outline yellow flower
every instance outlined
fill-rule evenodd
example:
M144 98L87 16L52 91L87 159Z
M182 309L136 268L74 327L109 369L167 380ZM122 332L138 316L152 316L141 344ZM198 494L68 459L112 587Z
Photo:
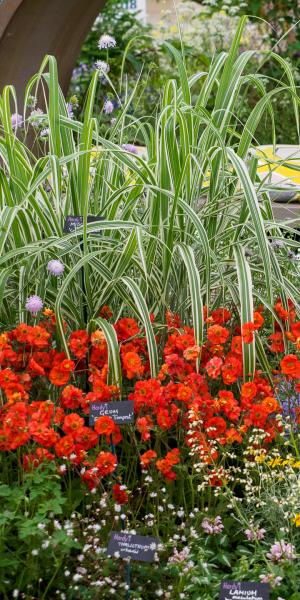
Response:
M300 527L300 513L297 513L293 519L292 521L295 525L296 527Z
M255 462L260 464L264 462L266 458L266 454L263 453L255 457Z

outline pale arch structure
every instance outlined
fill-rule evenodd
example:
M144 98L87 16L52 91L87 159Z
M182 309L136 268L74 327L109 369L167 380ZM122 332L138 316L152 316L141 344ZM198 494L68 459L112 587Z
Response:
M13 84L16 88L18 98L21 102L26 84L32 75L37 72L44 56L48 54L54 55L58 61L60 83L63 91L67 91L73 67L85 38L106 0L0 0L0 92L6 84Z

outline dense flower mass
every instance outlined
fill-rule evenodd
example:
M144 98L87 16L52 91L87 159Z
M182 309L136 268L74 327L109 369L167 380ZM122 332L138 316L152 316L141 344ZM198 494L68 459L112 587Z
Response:
M207 466L211 485L219 485L217 464L223 448L246 443L253 427L264 431L264 444L270 444L282 429L277 417L282 411L270 381L258 370L250 381L242 382L243 366L242 345L251 343L256 332L265 322L260 312L255 312L253 323L247 323L240 329L232 324L232 314L226 308L220 308L207 315L207 341L200 347L196 345L193 328L180 325L179 316L168 314L168 333L163 352L163 361L156 379L150 377L150 368L145 334L134 318L121 317L114 326L120 345L123 375L133 387L128 397L134 403L136 431L144 443L149 445L140 456L141 465L146 469L154 465L163 478L169 481L176 478L176 466L180 464L181 449L174 447L159 456L151 447L158 430L178 435L182 430L186 451L193 457ZM89 335L85 329L69 333L68 342L71 358L52 347L51 340L55 333L56 323L54 313L46 308L41 320L34 326L23 323L9 332L2 333L0 339L0 388L6 400L2 409L1 450L14 450L31 442L39 445L25 454L24 463L27 469L45 460L63 459L82 466L82 478L90 487L97 486L101 478L115 470L115 463L110 454L104 452L91 459L88 455L102 441L117 444L122 440L121 430L108 415L98 418L93 429L85 424L90 402L110 401L119 397L118 387L107 383L108 350L104 333L99 328ZM280 359L281 374L299 385L300 373L300 362L296 354L290 353ZM277 308L284 322L291 321L291 327L287 334L288 342L298 346L299 326L292 307L287 317L278 301ZM38 399L38 382L41 377L59 391L59 402ZM34 314L42 308L42 300L34 296L27 300ZM79 379L85 371L91 388L83 391ZM102 308L102 317L111 318L112 314L108 306ZM272 345L276 334L271 334Z
M100 504L109 497L116 520L127 517L122 511L135 505L140 494L144 497L146 487L150 485L149 498L155 501L159 488L177 486L177 492L196 476L198 492L210 491L217 498L221 490L227 494L237 475L247 469L268 463L272 469L287 463L293 470L298 463L294 460L284 461L276 455L271 457L275 441L284 444L286 439L286 420L292 415L294 432L300 421L300 404L292 404L286 398L286 391L292 400L298 395L300 382L299 325L292 303L285 313L279 300L275 308L281 320L280 330L268 335L268 350L274 372L265 373L258 369L250 376L244 376L244 348L255 343L257 335L263 336L267 319L261 309L254 312L253 321L241 325L234 311L221 307L209 313L205 306L203 316L205 324L203 343L197 345L193 328L182 324L179 316L168 311L166 315L166 326L156 328L155 318L151 316L157 344L162 349L160 367L156 377L152 376L145 332L142 325L130 316L123 316L113 323L113 314L109 306L102 306L100 318L110 320L119 344L119 355L126 397L134 404L134 426L118 425L110 414L103 413L90 424L91 405L121 401L120 382L112 381L105 330L98 328L70 331L67 323L62 322L67 340L63 351L57 345L56 315L47 307L37 320L37 313L42 310L41 299L34 297L30 301L35 324L20 323L16 328L0 333L0 387L3 403L0 413L0 450L16 457L24 476L53 467L60 481L77 480L85 495L100 494ZM249 544L266 543L265 558L276 569L293 562L297 556L293 543L279 538L267 546L266 528L252 522L243 525L243 537ZM224 534L225 522L219 514L204 510L198 523L198 533L192 527L191 536L203 536L207 541ZM190 548L176 548L167 563L172 565L185 564L190 558ZM299 526L299 514L295 508L288 518L295 529ZM268 574L262 576L274 586L280 584L281 577ZM185 493L189 494L192 483L188 483ZM123 464L125 455L128 461L126 470ZM150 513L148 523L155 523ZM282 389L285 394L281 402Z

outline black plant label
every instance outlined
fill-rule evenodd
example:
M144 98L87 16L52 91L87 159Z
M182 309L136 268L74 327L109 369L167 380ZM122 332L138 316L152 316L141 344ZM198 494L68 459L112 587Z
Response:
M82 227L83 223L83 216L79 216L69 215L67 217L66 215L63 231L65 233L70 233L74 232L80 227ZM87 223L96 223L101 221L105 219L104 218L100 216L94 216L90 215L88 216L87 217ZM92 233L101 235L101 231L96 231L94 232L89 232Z
M269 584L256 582L240 582L224 581L221 585L219 600L269 600L270 594L270 589Z
M158 539L150 536L144 536L122 532L111 532L107 550L108 555L123 558L128 558L139 561L148 562L154 562L155 554L158 544Z
M134 405L133 401L129 400L122 401L98 402L91 402L90 405L89 422L90 426L93 426L98 417L104 416L108 416L112 418L117 425L123 425L130 424L134 422Z

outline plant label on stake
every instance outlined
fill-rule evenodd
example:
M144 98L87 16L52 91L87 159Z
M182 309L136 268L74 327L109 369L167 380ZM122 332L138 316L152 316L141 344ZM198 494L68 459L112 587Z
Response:
M221 585L219 600L269 600L270 594L270 588L269 584L265 583L253 582L242 582L224 581Z
M125 401L103 402L93 402L90 404L89 423L90 426L93 426L98 417L105 416L110 416L117 425L123 425L130 424L134 422L134 402L130 400Z
M77 228L82 227L83 223L83 216L81 216L67 215L65 221L63 231L65 233L70 233L75 232ZM104 217L98 216L88 215L87 218L87 224L92 223L96 223L100 221L104 220ZM101 234L101 232L95 231L96 232L91 232L89 233L94 233Z
M158 545L158 539L151 536L144 536L122 532L112 532L108 544L107 553L112 556L116 555L121 558L130 558L134 560L145 562L153 562Z

